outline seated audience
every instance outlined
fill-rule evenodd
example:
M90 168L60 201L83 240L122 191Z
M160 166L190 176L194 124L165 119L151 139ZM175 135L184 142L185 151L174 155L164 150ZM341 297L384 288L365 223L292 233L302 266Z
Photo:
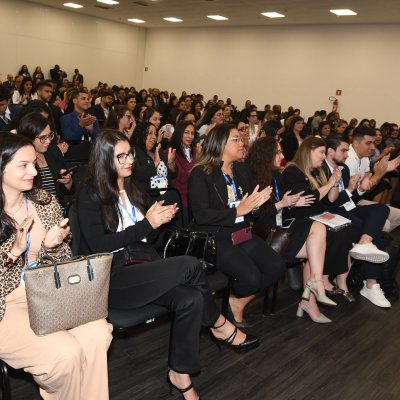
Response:
M217 125L224 123L224 115L223 111L220 107L216 105L211 105L206 111L203 117L198 121L199 131L200 137L207 136L211 129Z
M188 198L187 198L189 174L195 163L197 156L201 150L201 143L194 144L195 134L195 128L193 123L189 121L181 121L176 126L171 139L171 148L176 150L176 154L175 161L178 171L177 177L171 180L172 186L178 190L181 196L185 221L185 225L189 222L188 207Z
M90 114L96 117L97 120L100 128L103 128L104 124L108 117L110 112L113 99L112 91L110 90L102 90L99 103L90 108Z
M287 131L283 133L282 138L281 144L284 156L287 161L291 161L296 153L304 138L302 133L304 126L304 121L302 117L298 116L291 116L290 124Z
M73 108L72 112L61 117L61 133L63 138L67 143L74 144L78 144L84 141L88 142L92 138L94 138L100 129L99 124L95 116L88 114L89 102L89 94L83 91L74 91L71 96L70 101Z
M58 198L62 206L65 206L64 199L64 194L71 194L73 184L72 173L62 174L68 170L63 156L58 146L50 144L56 134L52 132L47 118L38 113L31 113L24 116L21 120L18 126L18 134L26 137L31 140L36 151L36 167L39 179L35 186L40 187Z
M323 274L326 243L326 227L319 222L301 218L293 221L290 227L292 234L290 243L283 256L289 263L297 259L306 259L303 270L303 279L306 290L311 292L307 298L304 294L298 308L298 316L302 316L304 311L309 314L313 321L319 323L327 323L332 321L319 312L316 301L333 306L337 304L326 297L322 278ZM282 226L286 218L288 207L309 207L315 200L314 195L303 196L299 193L291 196L291 191L286 187L280 169L283 156L279 143L272 137L257 139L250 149L246 162L248 164L254 180L263 189L269 186L273 187L273 195L263 207L271 209L268 224L272 226Z
M161 147L161 143L158 139L155 126L147 122L137 124L131 143L135 146L136 153L135 166L133 174L136 180L142 184L144 188L148 189L155 188L165 188L170 187L170 180L176 178L178 173L175 161L175 157L176 151L170 147L166 155Z
M15 119L21 110L20 106L10 104L10 94L7 89L0 85L0 130L3 131L7 130L10 123L13 119Z
M197 229L212 233L216 236L217 248L217 268L232 278L232 292L229 302L235 325L242 327L247 325L243 317L243 312L247 304L254 299L257 293L262 293L282 276L286 268L283 259L276 253L259 237L246 233L250 224L259 213L259 209L270 197L272 190L269 186L259 191L259 187L254 185L249 169L242 161L244 153L244 146L238 131L234 126L226 124L218 124L209 133L205 141L197 162L190 175L188 188L189 202ZM237 244L231 235L245 236ZM268 211L273 213L272 209Z
M134 124L133 117L131 112L126 105L116 104L110 111L104 125L104 129L111 129L116 130L125 135L129 139L131 138L136 125Z
M199 333L202 325L210 327L214 340L223 342L238 350L247 350L258 344L258 339L250 335L246 335L235 327L219 313L199 262L193 257L178 257L132 265L125 265L121 250L126 246L138 244L151 246L152 236L158 228L172 219L177 210L176 205L166 206L158 202L151 205L146 195L131 177L134 166L134 156L129 142L125 136L115 131L104 131L96 138L89 162L85 185L78 197L78 217L87 253L115 251L111 277L109 303L111 308L133 310L148 304L155 304L165 307L174 312L172 326L167 378L170 387L178 389L184 399L195 399L199 398L191 382L190 374L196 374L200 371L199 352Z
M25 289L21 282L21 271L25 265L34 265L42 255L49 253L57 260L61 261L70 257L68 219L63 219L60 206L53 196L43 190L33 188L33 181L37 173L35 167L37 155L32 143L22 136L3 132L0 136L0 166L1 197L0 210L1 219L0 232L0 260L2 272L0 276L1 294L0 321L0 358L15 369L23 369L32 375L39 387L42 398L46 400L67 399L85 400L89 399L104 400L108 398L107 350L112 339L111 332L113 327L104 320L99 320L65 331L61 331L43 336L36 336L29 326L28 310Z
M31 78L29 77L24 77L20 86L19 90L15 90L13 94L12 99L13 104L24 105L26 105L31 99L33 92L33 82Z
M385 262L389 259L389 255L385 252L378 249L376 244L382 245L382 229L389 214L389 210L387 206L383 204L375 204L360 206L356 206L360 196L358 190L368 189L368 180L364 180L360 183L360 174L355 174L350 179L350 174L348 166L344 163L348 156L349 145L334 134L326 139L326 157L323 166L328 179L336 167L340 167L342 171L341 179L339 181L339 195L335 202L332 203L328 206L330 211L350 219L362 234L358 243L351 249L350 254L355 259L363 260L361 266L361 270L365 279L363 288L360 293L374 304L383 307L390 307L390 303L385 297L377 281L381 276L381 269L378 264ZM354 297L349 293L342 293L348 301L355 301Z
M324 201L334 202L339 195L339 183L341 176L341 172L340 168L336 167L328 180L322 166L325 156L325 142L321 139L314 136L309 136L302 142L291 163L287 165L283 172L283 176L287 186L295 194L300 192L304 195L313 195L315 199L314 203L306 208L294 208L288 211L288 217L301 218L308 218L322 213L328 209ZM325 290L328 295L337 294L337 284L341 287L344 292L349 292L346 281L350 265L349 252L353 246L352 243L357 243L361 234L355 226L351 225L336 232L327 229L327 243L323 278ZM329 276L336 277L336 281L334 285L328 280Z
M359 190L360 196L363 197L376 186L386 173L393 171L399 167L400 163L399 157L389 161L390 154L385 156L377 163L375 163L373 172L370 171L370 163L369 158L374 153L375 147L374 139L375 135L374 129L363 126L359 126L354 130L352 143L349 148L348 157L345 162L350 171L350 177L359 174L359 178L362 182L364 180L369 183L369 187ZM389 232L393 230L400 225L400 210L395 207L388 206L390 211L388 218L383 229L384 231ZM363 198L358 201L357 205L374 204L370 201Z

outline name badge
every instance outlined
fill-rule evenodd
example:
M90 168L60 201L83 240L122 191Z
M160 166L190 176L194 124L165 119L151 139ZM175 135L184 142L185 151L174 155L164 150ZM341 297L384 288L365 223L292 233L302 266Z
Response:
M230 201L229 203L229 207L232 208L237 208L238 204L239 206L240 201L238 200L236 201ZM244 222L244 216L240 216L235 219L235 223L239 223Z
M346 211L350 211L355 208L356 208L356 206L354 202L353 202L351 198L349 201L343 204L343 208L344 207Z
M282 212L282 208L281 211L280 209L276 215L276 224L277 226L281 226L283 225Z

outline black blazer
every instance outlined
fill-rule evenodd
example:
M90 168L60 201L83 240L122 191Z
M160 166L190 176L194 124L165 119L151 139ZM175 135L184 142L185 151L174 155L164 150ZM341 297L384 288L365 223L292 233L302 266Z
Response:
M56 193L59 200L64 205L63 195L68 194L73 194L73 185L70 191L66 189L65 185L57 182L59 175L59 171L62 169L68 169L63 156L59 148L55 145L51 145L48 149L44 154L45 159L47 163L55 184Z
M12 120L16 118L22 109L22 106L18 105L9 104L8 107L8 108L10 112L10 119ZM0 130L3 131L8 131L7 126L2 118L0 118Z
M295 135L292 131L288 131L283 134L281 144L284 156L287 161L291 161L296 153L299 147L299 144Z
M102 128L106 119L103 108L102 108L101 104L98 104L90 108L89 113L97 118L97 120L99 123L100 128Z
M100 205L93 200L93 189L88 186L84 186L79 192L77 198L77 209L79 224L81 232L81 241L80 252L83 254L89 254L101 252L109 252L117 250L135 242L138 242L152 233L153 229L149 222L146 218L120 232L112 232L106 229ZM118 213L116 207L113 216L118 221Z
M236 215L236 209L228 207L228 197L227 184L220 167L215 169L212 173L208 174L200 167L196 167L190 174L188 186L188 192L189 202L196 227L200 230L214 233L217 238L225 239L229 239L232 232L239 230L249 225L254 219L260 222L264 219L277 214L276 207L268 207L263 209L258 213L254 215L250 214L244 216L244 222L240 223L235 223ZM233 164L233 176L235 184L237 188L239 200L247 193L251 193L254 189L255 185L252 177L247 165L238 162Z
M334 202L328 202L327 205L332 212L336 212L338 208L350 200L350 197L344 189L339 194L338 199ZM348 187L350 179L350 172L349 167L345 164L338 165L342 167L342 178L345 189ZM351 198L356 205L361 198L356 188L351 194L353 194ZM329 167L325 160L322 166L328 178L332 175Z
M285 168L282 174L287 186L293 192L290 194L295 194L299 192L304 191L303 196L308 195L313 195L315 198L315 202L309 207L297 207L287 211L287 217L298 218L304 218L319 214L327 210L327 206L326 203L321 201L319 192L317 189L313 189L307 177L296 165L290 165Z
M147 156L147 155L140 147L136 146L135 149L136 152L135 163L133 171L133 175L138 182L146 189L150 189L150 178L157 175L156 168L152 159ZM167 179L168 177L168 187L171 187L171 180L176 178L178 175L178 169L177 165L175 171L170 170L167 164L167 157L163 150L161 149L159 150L160 159L166 164L168 171Z

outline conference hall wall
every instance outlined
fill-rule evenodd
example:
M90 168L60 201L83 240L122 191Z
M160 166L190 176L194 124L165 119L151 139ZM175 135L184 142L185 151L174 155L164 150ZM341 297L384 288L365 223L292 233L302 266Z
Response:
M37 65L41 66L47 79L49 71L56 63L72 77L73 71L77 66L85 78L85 84L94 88L98 81L121 84L129 86L141 83L143 68L145 37L146 33L145 29L83 15L78 12L73 12L15 0L1 0L0 13L0 33L2 48L2 55L0 59L0 79L5 80L8 72L16 74L22 64L28 64L31 74Z
M216 93L222 98L231 97L234 103L243 106L245 99L251 99L260 109L266 104L280 104L285 108L291 105L301 108L302 116L312 115L316 109L333 109L328 97L336 95L336 89L343 92L338 96L340 113L345 119L367 117L377 119L378 123L386 121L399 121L397 93L399 89L398 67L400 62L398 47L400 36L400 25L341 25L214 28L149 29L146 36L145 65L149 70L143 74L143 87L157 86L179 92L184 89L190 92L203 92L208 100Z

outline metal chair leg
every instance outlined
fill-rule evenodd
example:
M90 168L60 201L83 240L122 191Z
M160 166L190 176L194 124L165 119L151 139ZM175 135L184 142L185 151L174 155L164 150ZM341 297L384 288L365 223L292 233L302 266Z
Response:
M2 400L11 400L11 396L9 379L8 372L7 364L4 361L0 360L0 372L1 376L2 396Z

